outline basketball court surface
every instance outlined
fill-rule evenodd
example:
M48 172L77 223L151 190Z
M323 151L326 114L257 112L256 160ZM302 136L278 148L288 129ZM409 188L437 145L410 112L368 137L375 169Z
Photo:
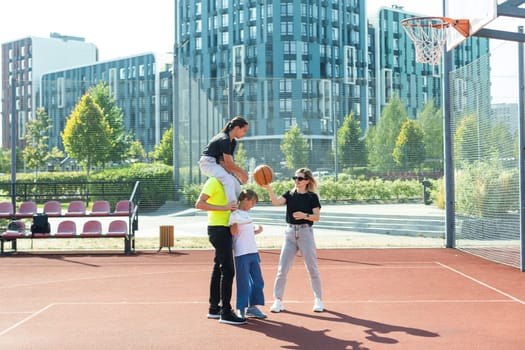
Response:
M239 326L226 325L206 318L209 279L213 255L212 250L185 250L172 253L139 252L131 256L116 254L19 254L1 258L0 299L0 349L247 349L456 349L522 349L525 342L525 275L517 269L494 263L455 250L442 249L359 249L319 250L318 256L323 285L325 313L312 313L313 297L302 260L299 256L290 274L284 300L286 311L276 314L268 312L273 299L272 290L280 250L262 250L261 255L265 287L266 305L260 309L268 314L267 320L249 319L247 324Z

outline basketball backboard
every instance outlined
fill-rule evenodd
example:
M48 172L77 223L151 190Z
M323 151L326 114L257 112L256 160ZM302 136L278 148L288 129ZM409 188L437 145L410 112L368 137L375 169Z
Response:
M445 0L445 17L456 19L468 19L470 22L470 31L469 36L471 36L483 28L492 21L497 18L497 12L498 0ZM447 51L451 50L463 42L467 38L451 27L449 30L447 37Z

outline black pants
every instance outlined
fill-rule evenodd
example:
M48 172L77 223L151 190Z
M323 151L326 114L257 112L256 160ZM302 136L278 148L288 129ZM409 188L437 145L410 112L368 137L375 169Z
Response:
M232 285L235 273L233 251L233 241L229 227L221 226L208 226L208 234L209 240L215 249L214 263L211 276L210 287L210 296L209 301L211 310L222 306L222 312L231 310Z

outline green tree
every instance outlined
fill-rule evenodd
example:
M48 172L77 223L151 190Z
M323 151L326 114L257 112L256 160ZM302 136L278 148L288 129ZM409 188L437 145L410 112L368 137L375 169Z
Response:
M109 125L110 129L111 150L108 154L108 161L119 162L129 156L129 149L133 138L130 133L126 133L125 129L123 111L117 106L116 101L110 91L109 87L106 82L102 82L97 85L90 88L89 93L101 109Z
M101 109L88 92L80 100L66 122L64 130L61 135L65 150L69 156L76 159L86 169L88 178L92 166L97 165L101 165L109 159L109 154L112 148L111 135L111 129Z
M169 128L163 135L159 144L155 146L155 149L153 153L153 158L161 162L166 165L173 166L173 127Z
M397 165L393 157L393 152L402 124L408 119L408 114L404 105L397 95L393 96L383 110L377 125L368 129L366 137L366 142L368 154L368 158L371 166L380 171L388 171L396 168Z
M424 134L419 125L414 120L406 120L403 124L397 139L395 147L393 151L393 157L397 164L401 165L406 170L412 169L420 166L425 157L424 141L423 143Z
M294 125L286 132L280 146L280 148L284 155L285 159L286 167L291 170L294 170L308 165L308 149L309 149L307 141L303 134L301 132L298 126Z
M36 111L36 117L29 120L26 126L26 133L24 137L26 142L25 148L23 150L23 156L27 168L35 170L35 177L39 170L45 167L50 157L49 146L48 144L49 140L49 131L51 128L51 121L44 109L40 107Z
M52 148L49 154L49 160L53 167L53 170L57 170L59 163L60 165L61 160L65 158L64 152L59 149L59 148L55 146L55 147Z
M234 157L235 164L242 168L242 169L246 169L247 165L247 152L242 142L238 142L235 152L235 159Z
M352 168L356 165L366 165L367 157L365 144L361 137L360 121L351 114L345 117L342 126L338 131L338 160L341 167L354 169Z
M0 173L8 173L10 172L11 160L10 152L11 151L0 148Z
M146 159L146 153L143 147L141 142L137 140L131 142L128 154L129 158L132 162L142 161L145 157Z
M491 126L487 136L487 140L486 142L489 154L491 157L502 158L509 158L514 157L515 152L514 151L515 141L516 143L515 136L511 132L506 124L499 122Z
M454 137L454 158L459 165L462 162L472 162L481 158L481 150L478 142L478 125L476 116L474 114L470 114L463 117L457 125Z
M424 105L423 109L417 119L424 133L423 139L425 150L426 158L429 163L433 164L441 169L443 168L443 158L444 160L443 151L443 114L442 110L439 110L434 107L434 102L432 101Z

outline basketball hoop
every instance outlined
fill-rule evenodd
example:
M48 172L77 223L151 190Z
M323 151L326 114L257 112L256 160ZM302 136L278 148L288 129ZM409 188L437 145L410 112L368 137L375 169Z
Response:
M422 63L436 65L440 64L443 51L447 38L448 30L452 27L465 37L469 37L469 20L465 19L457 20L445 17L416 17L406 19L401 22L407 34L414 43L416 52L416 61Z

